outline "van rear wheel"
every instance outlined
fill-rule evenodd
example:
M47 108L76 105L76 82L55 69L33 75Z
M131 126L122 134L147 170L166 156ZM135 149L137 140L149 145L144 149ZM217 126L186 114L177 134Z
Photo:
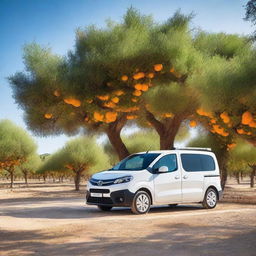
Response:
M144 214L148 212L150 208L151 203L151 199L148 193L144 191L138 191L134 197L131 208L132 212L136 214Z
M218 198L216 191L212 188L210 188L206 191L205 196L203 202L203 204L202 202L204 208L208 209L212 209L216 207Z

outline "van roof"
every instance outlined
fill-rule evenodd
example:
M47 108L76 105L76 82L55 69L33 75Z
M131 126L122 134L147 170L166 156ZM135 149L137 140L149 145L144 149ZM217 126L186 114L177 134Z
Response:
M175 151L195 151L208 152L212 152L211 148L207 148L191 147L186 147L182 148L175 148L168 150L152 150L141 152L139 153L161 153Z

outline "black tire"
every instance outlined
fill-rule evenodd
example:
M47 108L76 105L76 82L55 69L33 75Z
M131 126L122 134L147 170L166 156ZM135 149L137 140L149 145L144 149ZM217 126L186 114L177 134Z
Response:
M98 208L102 211L110 211L112 208L112 206L108 206L98 205Z
M202 204L205 209L212 209L216 207L218 199L218 196L216 190L212 188L210 188L206 191L203 202Z
M169 207L175 207L179 204L169 204Z
M148 212L150 208L151 204L151 198L149 194L147 192L143 191L138 191L134 197L131 208L131 211L135 214L144 214Z

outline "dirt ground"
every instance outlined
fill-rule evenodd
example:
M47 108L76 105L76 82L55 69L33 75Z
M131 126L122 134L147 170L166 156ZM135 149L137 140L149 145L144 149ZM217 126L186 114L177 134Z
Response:
M182 205L172 208L167 206L159 207L153 207L147 215L138 216L131 214L130 209L115 208L110 212L100 212L95 206L85 206L84 185L81 192L74 192L72 184L32 184L28 188L0 189L0 255L45 255L49 256L66 255L79 255L92 256L101 255L105 256L124 255L162 255L186 256L201 255L256 256L256 204L243 204L221 203L213 210L202 209L201 205Z

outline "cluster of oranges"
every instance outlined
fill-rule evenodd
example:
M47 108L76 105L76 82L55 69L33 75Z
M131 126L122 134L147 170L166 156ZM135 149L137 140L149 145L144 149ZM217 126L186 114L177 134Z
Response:
M95 121L102 122L110 123L116 121L117 117L117 112L111 111L105 113L105 114L95 111L93 116L95 120Z
M108 123L113 122L117 119L118 112L126 112L128 113L137 111L140 107L121 107L117 105L120 103L120 97L126 93L120 89L114 91L110 94L97 95L96 98L103 102L101 104L103 108L102 110L93 112L92 119L97 122L104 122ZM153 71L147 73L140 71L136 70L136 72L129 78L129 76L125 74L121 76L121 81L126 82L131 81L131 82L135 81L137 82L133 85L134 89L132 93L131 101L136 104L139 100L139 97L145 92L152 86L149 82L138 82L145 78L153 79L157 72L163 71L164 67L163 64L155 64L153 67ZM77 108L81 106L82 102L78 99L73 97L68 97L63 99L65 103L73 106ZM172 66L169 71L177 77L181 77ZM53 113L45 113L44 116L47 119L53 119ZM137 118L137 115L133 114L127 115L127 119L130 120ZM59 90L55 90L53 93L54 96L59 97L61 96L61 92ZM173 117L173 113L166 113L165 117L169 118ZM95 100L91 99L86 99L88 100L84 101L90 104ZM104 111L104 107L112 110L102 113ZM112 87L114 83L108 82L108 86ZM87 121L90 119L87 115Z
M15 160L9 160L1 162L0 163L0 167L3 168L14 166L16 166L20 164L21 160L22 159L17 159Z

